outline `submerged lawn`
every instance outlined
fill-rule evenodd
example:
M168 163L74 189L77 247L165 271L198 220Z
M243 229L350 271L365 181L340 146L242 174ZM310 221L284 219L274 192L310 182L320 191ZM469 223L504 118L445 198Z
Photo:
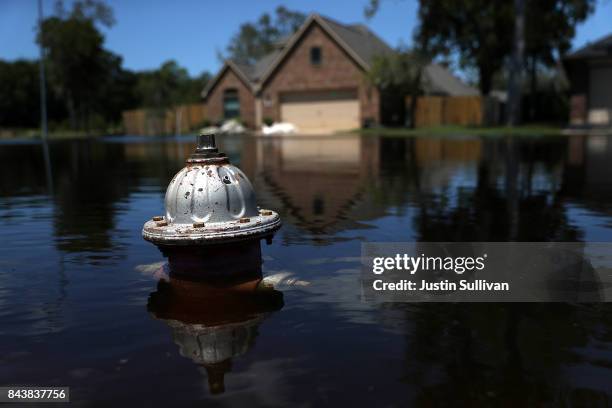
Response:
M446 126L426 127L413 129L405 128L381 128L359 129L354 132L362 134L393 136L399 137L432 135L433 136L471 136L475 135L482 136L499 136L508 135L531 136L562 135L562 128L557 126L545 125L527 125L515 127L498 126L494 127L482 127L453 125L451 126Z

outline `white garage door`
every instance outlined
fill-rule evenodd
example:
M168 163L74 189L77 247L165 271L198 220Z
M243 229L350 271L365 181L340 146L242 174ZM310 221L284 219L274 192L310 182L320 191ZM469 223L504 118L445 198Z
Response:
M321 134L354 129L360 127L359 114L359 103L356 90L342 90L344 91L304 92L285 93L281 94L281 121L295 124L301 134Z

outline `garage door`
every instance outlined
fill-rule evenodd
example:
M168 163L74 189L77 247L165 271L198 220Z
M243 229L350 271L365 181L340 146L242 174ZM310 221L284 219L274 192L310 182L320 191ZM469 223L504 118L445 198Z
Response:
M356 90L345 90L341 91L307 92L281 93L281 120L296 125L300 133L307 134L321 134L354 129L360 127L359 114L359 104Z

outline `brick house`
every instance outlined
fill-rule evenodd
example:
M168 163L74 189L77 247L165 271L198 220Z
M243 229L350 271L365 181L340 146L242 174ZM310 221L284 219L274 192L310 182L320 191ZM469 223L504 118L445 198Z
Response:
M577 126L612 126L612 33L571 53L563 58L563 64L570 83L570 124Z
M202 92L208 118L214 122L239 116L249 128L259 128L265 119L294 123L302 133L323 133L357 128L370 124L381 124L381 92L367 83L364 76L376 56L394 52L387 44L362 24L346 25L313 13L296 32L273 51L253 65L242 65L230 60L225 62L218 74L210 81ZM436 65L436 70L427 71L443 72L441 86L455 85L458 80L444 68ZM385 117L390 117L388 104L385 108Z

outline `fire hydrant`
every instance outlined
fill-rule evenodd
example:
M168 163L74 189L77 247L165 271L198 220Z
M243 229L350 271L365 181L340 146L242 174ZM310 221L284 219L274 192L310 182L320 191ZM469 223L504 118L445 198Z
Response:
M244 173L238 168L230 164L228 157L217 149L215 141L215 130L205 128L199 133L196 151L186 160L186 166L176 174L167 187L165 198L165 215L154 217L143 225L142 236L157 246L168 259L171 273L197 276L207 272L218 273L220 279L224 279L225 272L212 272L226 269L228 274L236 275L247 271L241 271L240 265L249 264L248 259L259 259L261 253L259 242L261 238L270 240L281 225L280 217L275 211L258 208L253 187ZM241 258L237 268L231 263L237 258Z

